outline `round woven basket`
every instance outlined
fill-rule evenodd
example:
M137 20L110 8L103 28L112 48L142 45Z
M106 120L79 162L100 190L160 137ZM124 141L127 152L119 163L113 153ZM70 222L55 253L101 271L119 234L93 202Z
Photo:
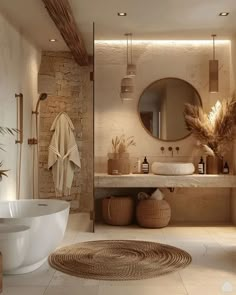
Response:
M103 199L102 204L102 213L104 221L108 224L113 225L128 225L132 223L134 214L134 202L133 198L128 196L123 196L125 197L108 197Z
M164 200L154 200L149 199L149 200L140 200L136 208L136 218L139 225L143 227L152 228L159 228L167 226L170 220L171 216L171 209L168 203Z

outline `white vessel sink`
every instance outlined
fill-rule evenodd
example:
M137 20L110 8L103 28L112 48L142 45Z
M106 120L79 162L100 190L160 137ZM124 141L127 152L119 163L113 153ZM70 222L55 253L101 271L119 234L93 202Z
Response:
M152 165L152 171L154 174L163 175L190 175L194 173L195 169L194 165L192 163L188 163L178 162L177 163L171 162L154 162Z

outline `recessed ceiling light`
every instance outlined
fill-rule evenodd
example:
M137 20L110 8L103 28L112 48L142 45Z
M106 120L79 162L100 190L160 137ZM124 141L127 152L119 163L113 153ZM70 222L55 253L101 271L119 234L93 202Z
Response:
M118 16L126 16L128 14L125 12L118 12L118 14L117 12Z
M229 12L222 12L218 15L221 16L228 16L229 14Z
M48 40L51 42L56 42L58 40L54 38L53 38Z

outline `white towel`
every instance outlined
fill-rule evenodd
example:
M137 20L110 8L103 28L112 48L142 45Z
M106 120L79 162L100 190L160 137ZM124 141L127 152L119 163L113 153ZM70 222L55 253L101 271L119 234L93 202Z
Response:
M80 157L74 134L73 132L74 128L72 121L66 113L62 112L63 113L58 114L53 123L50 130L54 131L49 148L48 163L48 169L52 168L53 178L56 191L58 193L66 195L69 195L74 175L75 166L81 167Z
M161 190L157 188L152 194L150 198L150 199L159 200L163 200L164 199L164 195L161 191Z

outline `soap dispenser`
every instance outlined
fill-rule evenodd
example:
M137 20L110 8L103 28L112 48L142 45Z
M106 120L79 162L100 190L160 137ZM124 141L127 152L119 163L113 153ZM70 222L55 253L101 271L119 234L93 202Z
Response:
M205 170L205 164L203 159L202 156L198 165L198 173L200 174L204 174Z
M225 162L223 169L223 174L229 174L229 167L227 162Z
M147 160L146 155L145 157L141 167L142 169L142 173L147 174L149 173L149 164Z

